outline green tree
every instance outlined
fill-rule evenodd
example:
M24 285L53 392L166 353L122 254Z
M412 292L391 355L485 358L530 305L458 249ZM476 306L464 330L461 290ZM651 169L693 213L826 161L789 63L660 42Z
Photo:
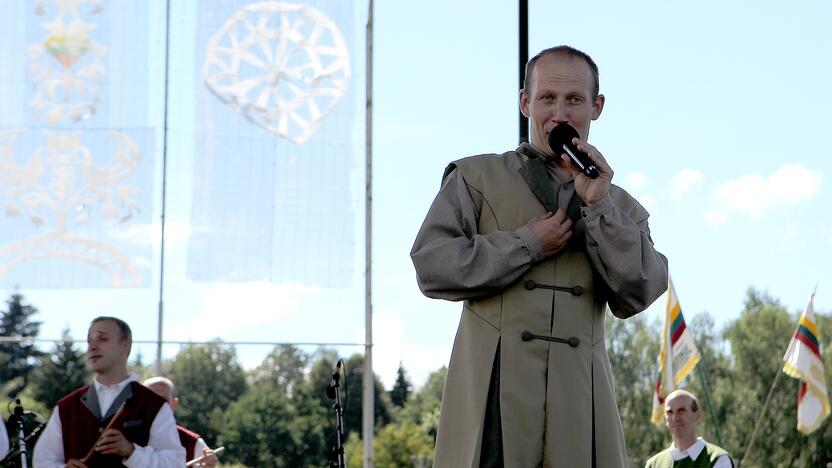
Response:
M284 390L271 383L266 383L253 387L237 401L228 408L226 421L222 433L222 440L229 450L229 460L239 462L249 466L299 467L304 466L323 466L326 460L320 456L325 442L317 423L304 415L302 410L293 403Z
M716 329L713 319L708 313L702 313L693 317L689 324L688 328L692 333L701 357L693 372L686 378L685 387L697 395L702 405L703 417L699 427L701 435L707 440L724 446L727 442L724 435L723 421L731 417L721 403L725 395L721 392L732 378L731 364L721 332ZM717 425L719 429L719 437L717 433Z
M798 320L789 314L778 301L765 294L749 289L742 315L726 329L725 336L730 343L732 363L731 378L717 384L714 394L728 416L722 429L726 447L736 458L741 458L775 377L782 370L782 358ZM795 429L796 419L796 400L798 381L781 375L763 420L758 435L746 464L759 467L808 466L802 454L807 440Z
M176 418L180 424L200 434L210 446L214 446L223 423L223 412L246 391L245 373L237 360L234 348L216 341L206 345L190 345L181 350L170 364L169 376L176 386L179 402Z
M413 390L412 384L407 377L405 370L401 362L397 371L397 378L389 394L390 399L393 405L400 408L404 407L407 400Z
M152 364L148 365L144 363L143 355L140 348L137 351L134 345L135 357L132 363L128 363L128 371L137 375L139 381L143 381L156 375L155 365Z
M606 335L608 352L613 373L617 401L625 436L629 458L634 466L643 466L647 458L665 447L668 440L666 428L655 426L651 421L653 391L657 370L657 358L659 350L660 325L656 322L651 326L642 314L625 320L611 319L606 321Z
M374 466L380 468L423 467L428 468L432 463L434 441L418 427L408 422L389 424L380 430L374 440ZM350 438L346 452L347 458L347 466L351 468L358 468L363 466L363 446L360 438L355 435Z
M355 431L361 434L363 423L363 388L364 356L360 354L355 354L345 361L346 370L345 375L345 383L349 388L348 392L349 398L345 400L344 417L345 430L347 433ZM392 418L389 398L378 376L374 374L374 410L375 428L378 430L391 422Z
M326 460L330 453L330 446L335 445L335 425L334 414L330 409L332 402L325 406L320 403L332 371L321 366L319 370L306 373L311 357L294 345L278 345L250 375L253 386L265 385L274 387L285 395L291 415L291 420L282 421L283 425L291 427L293 432L292 442L298 447L292 448L298 453L303 453L303 459L298 458L298 463L315 460L320 461ZM334 351L320 350L315 354L336 360ZM322 373L331 373L329 377L325 376L317 377Z
M421 388L414 391L404 407L398 414L398 422L409 422L418 426L435 441L438 424L442 395L448 367L444 366L429 375L425 383Z
M363 443L356 432L352 433L350 433L345 444L345 461L348 468L363 468Z
M340 392L344 409L344 421L345 431L347 435L352 432L362 433L363 417L363 355L356 354L345 360L340 386ZM317 397L320 405L330 411L333 403L326 395L326 389L330 382L337 359L336 355L330 351L326 351L319 354L310 371L310 385L312 389L313 395ZM378 376L374 376L374 384L375 392L374 403L375 425L376 429L380 428L392 421L391 406L389 398ZM334 436L334 432L327 436L329 441Z
M4 364L0 369L0 382L7 382L19 377L22 382L9 391L12 393L16 393L23 389L29 381L29 376L43 352L38 351L33 342L0 342L0 354L5 355ZM22 293L14 292L7 301L7 309L0 317L0 336L15 337L37 337L42 322L33 320L33 316L39 312L34 306L25 303Z
M48 408L53 408L59 399L90 382L90 373L87 367L84 352L75 346L69 331L65 329L62 335L63 341L56 344L54 353L48 354L41 360L41 364L32 374L32 394L35 399L43 404Z
M287 394L291 394L294 388L305 381L305 374L310 358L299 348L290 344L281 344L276 346L258 367L251 374L252 384L272 383L285 390Z

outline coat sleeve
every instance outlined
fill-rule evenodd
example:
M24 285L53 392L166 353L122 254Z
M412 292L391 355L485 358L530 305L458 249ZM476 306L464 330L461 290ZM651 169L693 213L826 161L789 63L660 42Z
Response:
M582 214L586 227L586 242L587 252L596 270L611 291L608 300L613 314L620 318L627 318L645 309L666 291L668 282L668 263L666 257L655 249L650 234L647 211L632 198L626 195L633 205L626 213L609 195L594 205L582 207Z
M33 452L33 466L48 468L63 468L65 464L62 435L62 426L59 412L59 408L55 406L45 428L38 439Z
M478 232L478 222L480 210L483 204L482 194L467 183L459 168L454 168L444 178L442 188L436 197L418 234L411 252L411 258L414 264L420 289L428 297L457 301L494 294L512 283L543 257L542 249L536 236L526 225L512 231L496 231L483 235Z

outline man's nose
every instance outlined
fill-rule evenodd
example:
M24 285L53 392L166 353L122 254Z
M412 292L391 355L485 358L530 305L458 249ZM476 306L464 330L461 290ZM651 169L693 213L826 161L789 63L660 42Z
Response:
M553 121L559 123L568 123L568 114L566 106L562 103L558 102L553 103L552 118Z

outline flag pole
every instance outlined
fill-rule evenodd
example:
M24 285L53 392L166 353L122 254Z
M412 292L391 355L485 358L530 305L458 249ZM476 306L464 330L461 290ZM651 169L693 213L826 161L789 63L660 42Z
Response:
M164 309L164 280L165 258L165 236L166 214L166 195L168 140L169 134L168 111L169 74L170 64L170 23L171 9L170 0L166 4L165 49L165 73L164 102L163 106L164 112L163 132L162 173L161 214L160 222L161 226L160 239L159 296L157 314L157 344L155 368L156 375L162 376L163 313Z
M738 468L744 464L748 457L755 438L760 426L761 422L765 415L775 388L782 372L781 369L778 369L776 376L770 388L763 408L758 417L753 431L749 441L746 446L746 449L742 459L738 463Z
M762 410L758 417L752 434L746 446L746 449L742 459L738 463L738 468L747 460L752 446L762 420L766 412L775 388L782 372L782 362L781 362L774 380L771 386ZM783 353L784 357L788 351L791 341L790 341L785 353ZM798 328L799 326L799 320L798 322Z
M366 162L365 171L365 351L363 385L363 428L362 433L364 445L363 450L363 468L373 468L374 464L373 442L374 432L374 396L375 385L372 361L373 340L372 335L372 188L372 74L373 44L373 0L369 0L366 33L366 104L365 117L366 121L365 136L365 158Z
M705 378L705 374L699 367L700 365L704 366L704 358L701 358L696 368L696 372L700 379L702 384L705 401L708 407L709 413L714 425L716 438L719 446L724 446L722 440L718 421L714 412L709 389L707 382Z

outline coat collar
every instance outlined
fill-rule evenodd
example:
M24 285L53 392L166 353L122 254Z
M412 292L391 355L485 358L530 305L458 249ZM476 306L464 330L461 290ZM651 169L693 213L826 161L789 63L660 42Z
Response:
M99 384L97 381L90 385L88 390L81 398L82 403L99 421L103 421L113 416L123 403L129 399L133 394L131 382L135 380L131 374L131 376L124 387L112 403L105 414L101 415L100 405L99 401L97 388Z
M557 200L554 192L553 181L546 166L546 155L538 151L528 144L524 143L518 147L517 152L528 157L521 164L519 172L526 183L547 211L554 212L557 210Z

